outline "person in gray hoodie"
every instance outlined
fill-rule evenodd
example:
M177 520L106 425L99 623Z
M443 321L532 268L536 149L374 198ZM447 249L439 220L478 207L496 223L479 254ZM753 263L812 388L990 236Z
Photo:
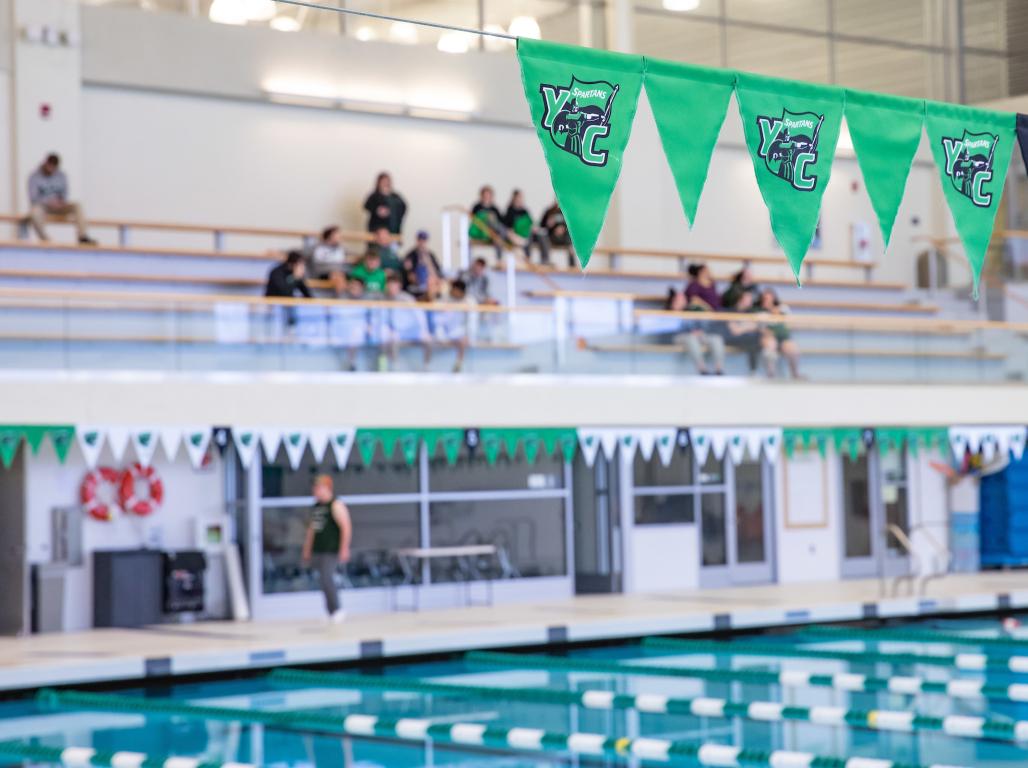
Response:
M29 219L39 238L44 241L49 240L46 230L46 223L53 220L70 221L74 224L79 243L89 245L97 244L87 234L83 215L79 204L68 200L69 185L65 173L60 170L60 157L56 154L50 154L28 180L28 192L30 204Z

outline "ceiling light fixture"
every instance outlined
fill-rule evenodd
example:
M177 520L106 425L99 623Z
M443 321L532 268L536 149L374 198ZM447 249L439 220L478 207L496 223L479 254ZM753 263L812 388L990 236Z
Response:
M260 22L267 22L273 19L276 15L277 10L275 0L242 0L241 3L244 13L249 21Z
M541 30L538 22L533 16L519 16L512 19L508 28L508 33L515 37L521 37L533 39L541 39Z
M245 4L245 0L213 0L209 10L208 16L210 21L223 24L238 25L245 25L249 20Z
M676 12L687 12L695 10L700 6L700 0L663 0L662 6L666 10Z
M298 19L291 16L281 15L272 19L270 23L270 27L275 30L282 32L296 32L301 29L301 25Z
M416 26L413 23L397 21L391 24L389 31L389 41L402 44L416 44L418 41L418 34Z
M468 52L470 45L470 34L456 31L449 31L443 33L440 37L437 44L437 49L442 52L456 54L462 54Z

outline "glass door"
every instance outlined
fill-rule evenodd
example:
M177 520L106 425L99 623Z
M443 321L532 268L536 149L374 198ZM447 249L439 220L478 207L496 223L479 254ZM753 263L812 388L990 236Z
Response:
M737 465L710 456L698 473L699 486L701 567L700 582L702 586L725 586L767 583L773 580L771 506L773 477L769 467L762 461L744 461Z
M900 575L909 571L909 556L905 546L909 523L907 460L906 451L891 451L883 455L877 451L869 451L853 460L846 456L841 456L843 528L843 551L842 576L853 578L865 578Z
M587 466L579 452L576 457L572 479L573 526L574 536L574 577L576 594L619 593L623 588L623 573L621 551L621 529L618 508L618 474L602 454L598 455L592 468Z

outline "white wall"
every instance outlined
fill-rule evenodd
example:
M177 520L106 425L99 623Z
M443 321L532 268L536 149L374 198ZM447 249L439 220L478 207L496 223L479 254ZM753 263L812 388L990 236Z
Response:
M533 133L517 128L408 119L284 105L88 86L83 98L86 193L89 215L99 217L319 229L331 221L362 230L367 220L361 206L379 171L392 170L396 188L408 200L409 212L404 228L410 237L419 228L430 229L438 243L441 203L472 203L482 182L493 182L503 206L514 183L522 187L535 211L549 204L551 194L542 157Z
M217 458L207 469L193 470L184 454L171 462L159 451L153 465L164 482L165 500L161 509L147 519L123 514L110 522L101 522L85 517L83 521L83 565L69 585L70 590L65 596L65 614L70 631L92 626L92 580L91 553L97 550L138 548L144 545L171 550L195 548L194 521L223 515L222 469ZM23 448L24 461L28 561L32 563L48 562L51 557L51 510L56 507L79 507L79 486L88 469L76 445L63 465L59 463L49 440L44 440L38 455L32 456ZM99 464L120 468L130 463L131 451L118 463L106 447ZM217 600L224 589L221 584L208 583Z
M694 589L699 587L699 560L701 549L699 542L697 524L659 525L632 526L627 537L627 544L631 549L627 562L631 564L631 573L626 575L627 590L639 593Z

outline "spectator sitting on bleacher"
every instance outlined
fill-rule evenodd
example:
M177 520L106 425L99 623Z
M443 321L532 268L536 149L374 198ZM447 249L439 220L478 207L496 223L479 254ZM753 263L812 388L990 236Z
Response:
M564 216L557 202L555 200L550 207L544 212L539 222L541 229L545 231L548 247L556 247L565 248L568 253L568 267L575 267L575 259L573 246Z
M799 372L799 350L797 344L791 337L791 332L789 326L783 323L774 323L767 326L766 332L773 336L778 350L787 362L791 376L795 379L803 378ZM773 315L783 315L788 314L788 307L781 303L776 293L771 289L766 289L761 293L759 305L755 309L760 312Z
M741 294L745 292L753 293L756 300L760 295L759 287L753 278L749 266L744 266L741 270L734 275L728 287L722 295L722 304L725 309L734 309Z
M694 321L683 321L681 333L675 336L674 341L683 345L696 367L699 375L711 375L705 356L709 352L714 375L724 375L725 347L724 338L717 332L723 325L719 323L702 323ZM688 310L687 301L683 292L673 289L669 289L664 309L669 311L682 312Z
M722 307L722 301L715 282L707 264L691 264L688 269L689 281L685 290L685 297L690 308L701 309L709 311L720 311Z
M468 344L468 329L469 313L465 311L435 311L430 314L429 318L432 334L438 343L444 346L453 346L456 350L456 360L453 370L454 374L462 370L466 351ZM465 306L473 304L466 294L466 285L462 280L456 279L450 285L449 295L443 303Z
M66 174L60 170L60 157L56 154L50 154L28 180L28 194L30 205L29 219L39 238L43 241L49 240L46 230L46 222L53 220L63 221L69 220L74 224L79 244L96 245L96 241L88 236L83 215L79 204L68 200L69 187Z
M338 226L331 225L323 230L320 241L314 248L311 255L312 272L316 278L329 280L335 294L340 297L345 291L345 279L346 257L341 242L341 232Z
M442 278L442 270L435 255L428 246L429 236L427 231L422 230L417 233L416 244L405 256L403 264L403 289L414 296L423 296L429 293L432 285L440 282Z
M312 298L312 294L305 281L306 265L302 252L293 250L288 252L283 262L274 267L269 273L265 293L265 297L292 298L298 294L306 298Z
M538 246L540 254L540 262L544 265L550 264L549 249L549 242L546 230L541 227L536 227L530 214L524 205L524 196L522 191L514 188L505 214L503 218L504 224L513 232L524 240L524 248L526 260L530 261L532 245Z
M380 361L380 368L384 369L395 363L399 344L404 341L415 342L422 347L425 368L429 364L431 357L431 348L423 310L415 309L417 301L415 297L403 290L401 277L396 274L390 274L387 279L384 299L389 302L401 306L385 308L382 320L382 343L384 360Z
M499 210L495 204L495 197L493 187L486 185L480 189L478 202L472 207L469 235L472 241L490 243L494 245L498 264L502 261L504 249L513 246L524 247L524 240L514 232L507 227Z
M485 259L476 258L469 269L461 272L458 279L465 285L467 295L479 305L498 305L498 301L490 294L488 271Z
M387 274L382 265L379 249L369 248L368 252L363 256L360 262L350 272L351 283L355 279L361 282L361 288L372 294L384 294Z
M373 232L374 239L367 245L366 254L377 253L382 268L389 272L402 273L402 263L398 254L397 245L392 234L383 226Z
M365 344L369 329L368 317L369 313L366 308L359 306L348 306L349 301L361 301L365 299L365 286L362 279L351 274L346 281L346 291L339 305L332 307L330 317L331 338L334 343L345 348L347 352L345 366L345 370L356 371L357 355L359 348Z
M750 320L738 320L725 323L725 343L729 346L742 350L747 354L750 372L755 372L759 361L763 361L768 376L773 377L777 362L777 344L773 335L761 329L757 322ZM740 313L752 313L754 309L753 293L745 292L740 295L734 311Z
M389 173L383 172L377 176L375 190L368 196L364 204L364 208L369 214L367 229L372 232L384 227L392 234L396 235L400 234L404 217L407 209L406 203L401 196L393 191L391 177Z

